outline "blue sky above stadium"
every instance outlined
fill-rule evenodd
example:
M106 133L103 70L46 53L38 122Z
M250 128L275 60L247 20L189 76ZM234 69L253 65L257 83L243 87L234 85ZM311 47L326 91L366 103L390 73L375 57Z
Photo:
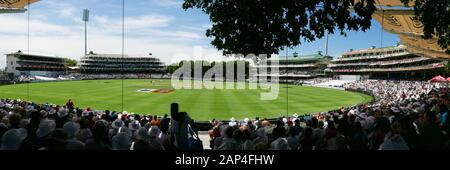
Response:
M31 18L30 51L52 54L75 59L79 59L84 54L84 25L81 19L83 9L89 9L91 14L90 21L88 25L88 50L100 53L121 53L121 40L122 0L43 0L31 5ZM205 30L211 26L207 15L198 10L190 10L186 11L181 8L182 0L126 0L125 16L125 53L133 55L145 55L150 53L168 63L188 58L179 57L179 53L186 57L194 55L194 46L201 46L205 55L217 55L221 54L210 44L210 38L205 36ZM27 49L27 13L20 14L0 14L0 26L0 68L5 68L5 58L3 54ZM373 20L372 28L365 32L348 32L348 36L330 35L329 40L329 55L337 56L351 49L362 49L374 46L380 47L381 41L381 25ZM305 43L295 48L288 50L289 54L296 52L302 55L316 53L320 51L325 52L325 38L311 43ZM394 45L399 41L398 36L384 32L383 41L383 46ZM221 57L212 57L208 60L219 60ZM285 51L279 52L284 55Z

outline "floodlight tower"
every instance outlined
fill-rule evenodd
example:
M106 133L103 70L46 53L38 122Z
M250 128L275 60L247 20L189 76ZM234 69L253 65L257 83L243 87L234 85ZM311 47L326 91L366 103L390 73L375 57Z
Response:
M84 53L86 57L87 53L87 23L89 20L89 11L88 9L84 9L83 12L83 16L82 21L84 21L85 25L85 53Z

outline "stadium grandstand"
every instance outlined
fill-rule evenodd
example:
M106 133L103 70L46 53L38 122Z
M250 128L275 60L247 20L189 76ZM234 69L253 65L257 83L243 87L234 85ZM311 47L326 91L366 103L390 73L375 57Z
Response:
M123 56L119 54L102 54L91 52L84 57L82 57L80 62L79 67L81 74L95 78L105 78L122 77L122 74L126 74L125 78L162 78L166 73L164 64L157 58L151 57L133 57L126 55Z
M7 60L6 59L7 65L5 72L14 75L15 77L22 76L35 76L52 77L56 77L60 75L66 74L67 68L65 65L65 59L54 55L43 54L39 53L24 53L20 50L14 53L6 54Z
M293 56L274 58L272 58L258 62L252 69L256 69L256 77L267 77L267 79L271 79L272 77L277 76L281 82L297 82L302 80L311 79L318 77L325 76L324 70L329 62L332 60L332 56L323 56L320 51L318 54L307 55L299 56L295 54ZM279 74L269 74L273 68L278 68Z
M439 59L420 56L412 53L407 50L406 46L400 45L395 46L380 48L373 47L369 49L359 50L351 50L340 57L336 59L332 60L332 62L325 71L329 73L333 76L344 75L357 75L370 78L378 78L419 79L425 79L431 76L443 73L445 62Z

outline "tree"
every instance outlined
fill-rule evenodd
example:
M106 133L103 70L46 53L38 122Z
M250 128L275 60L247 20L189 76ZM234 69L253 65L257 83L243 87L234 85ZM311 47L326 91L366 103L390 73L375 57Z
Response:
M416 19L423 23L424 28L423 29L424 34L423 39L429 39L435 37L438 39L438 43L443 49L447 49L446 52L450 54L450 49L448 49L450 45L450 0L437 0L433 1L429 0L401 0L406 6L410 2L414 2L414 7Z
M167 66L167 72L171 74L172 74L180 67L180 63L175 63L177 64L172 64Z
M302 39L309 42L322 38L327 32L333 34L336 28L341 35L346 35L346 31L364 31L370 28L372 16L376 9L374 0L363 0L355 2L354 0L185 0L183 6L185 10L194 8L201 9L204 13L208 14L213 26L206 31L206 36L213 38L211 44L226 54L275 54L287 47L293 47L301 44ZM416 13L416 17L424 24L424 38L428 39L435 36L439 39L438 42L441 47L447 49L450 43L450 9L448 0L400 0L406 4L411 1L415 2L414 8ZM351 8L355 12L349 12Z
M77 65L77 61L72 59L66 58L65 61L65 66L70 67L76 66Z
M206 31L206 35L213 38L212 45L226 54L277 54L286 47L293 47L301 44L302 39L310 42L323 37L328 33L333 34L337 27L341 35L346 35L346 30L363 31L367 30L371 25L372 14L376 11L374 0L363 0L356 3L352 0L185 0L183 7L186 10L192 8L198 8L208 15L213 24L211 28ZM348 10L354 8L354 14Z

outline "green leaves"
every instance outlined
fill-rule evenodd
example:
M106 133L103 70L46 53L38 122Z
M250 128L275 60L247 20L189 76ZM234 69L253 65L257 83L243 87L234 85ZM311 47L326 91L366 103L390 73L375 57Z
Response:
M76 66L77 65L77 61L72 59L67 58L63 59L65 60L65 66L70 67Z
M364 0L355 4L352 0L185 0L183 7L186 10L192 8L197 8L208 14L213 25L211 29L208 29L206 35L213 38L211 44L226 54L277 54L286 47L293 47L301 44L301 40L308 41L313 41L321 38L325 36L326 32L333 33L336 27L343 36L347 30L364 31L370 28L372 15L376 9L374 4L374 0ZM349 11L350 8L354 8L355 14Z
M302 40L310 42L324 37L327 31L332 35L336 28L341 35L346 35L346 31L364 31L370 28L372 16L376 9L374 0L362 0L356 3L352 0L185 0L183 7L185 10L193 8L201 9L204 13L208 14L213 25L212 29L208 29L206 35L213 38L211 44L226 54L275 54L287 47L291 47L300 45ZM434 37L438 38L438 44L444 49L448 49L450 42L450 0L401 0L405 5L411 2L415 2L414 8L417 17L424 25L424 38L427 39ZM349 12L351 8L355 12ZM450 50L446 51L450 54Z

